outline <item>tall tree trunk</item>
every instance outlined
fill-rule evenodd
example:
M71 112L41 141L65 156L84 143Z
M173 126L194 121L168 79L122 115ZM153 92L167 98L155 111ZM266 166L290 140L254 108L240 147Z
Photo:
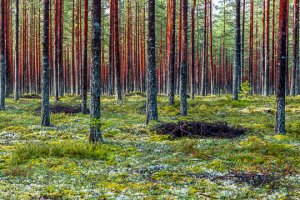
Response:
M16 29L15 36L15 43L16 41L15 48L15 63L14 80L15 78L14 85L14 98L15 100L19 100L19 0L16 0L16 10L15 31Z
M210 0L210 20L209 24L210 28L210 72L211 70L210 76L211 90L211 94L214 94L214 81L213 83L214 77L213 75L214 71L213 54L213 35L212 30L213 32L212 25L212 10L213 12L212 5L213 7L212 1L214 0Z
M299 59L299 0L294 0L294 20L293 34L293 64L291 82L291 95L294 96L297 94L298 88L299 87L298 82Z
M109 69L108 76L108 95L111 96L113 95L113 77L114 59L114 38L113 40L114 34L114 17L115 13L114 9L114 0L110 0L110 26L109 43L109 56L108 71Z
M191 76L191 89L192 99L194 99L195 95L195 43L195 14L196 4L196 0L194 0L193 3L191 16L192 14L191 21ZM212 48L211 51L212 53Z
M187 56L188 40L187 42L188 36L187 38L188 30L187 14L188 10L188 1L186 0L182 0L182 26L182 33L180 33L180 35L182 38L182 49L181 54L180 73L180 113L182 116L186 116L187 114L188 109L187 106Z
M269 34L270 26L270 0L266 0L266 35L266 41L265 58L265 79L264 84L265 84L264 88L264 92L265 96L269 96L270 91L269 87L270 83L269 77L270 69L270 49L270 32Z
M82 81L82 103L81 110L83 114L86 114L87 112L87 87L88 83L87 76L87 51L88 33L88 0L84 0L84 43L83 56Z
M93 0L92 11L93 30L92 33L92 57L91 80L91 90L90 113L91 120L90 131L90 142L92 143L103 142L102 136L100 130L100 108L101 82L100 69L101 71L101 0Z
M122 91L121 78L121 74L120 55L120 49L119 38L120 40L119 33L119 21L118 17L119 13L118 4L118 0L113 0L114 2L114 42L114 46L115 64L115 79L116 86L115 84L116 95L116 99L118 100L122 100Z
M50 93L49 95L50 88L49 79L50 81L49 64L49 19L49 4L50 6L49 0L44 0L43 4L44 14L44 26L43 47L43 58L42 79L42 106L41 110L42 118L42 126L50 126L50 106L49 99Z
M279 22L278 39L278 49L277 74L276 95L276 114L275 133L285 133L285 91L286 77L287 57L286 58L287 50L286 52L287 45L287 35L288 17L287 12L288 14L288 1L286 0L280 0Z
M6 77L5 69L6 65L5 62L5 31L5 1L3 0L1 2L1 15L0 34L0 42L1 46L0 53L0 91L0 110L5 110L5 75Z
M149 123L150 120L158 120L157 99L157 80L156 71L155 40L155 0L148 0L148 57L147 78L147 94L146 119L146 123Z
M254 5L253 0L250 0L250 28L249 45L249 77L250 91L250 95L254 94L253 93L254 88L253 79L253 30L254 26L253 25L254 21L253 20L253 13Z
M207 44L207 0L204 0L204 24L203 41L203 62L201 70L201 92L202 96L205 96L206 94L207 86L206 81L207 57L207 50L206 52ZM224 1L225 3L225 0Z
M239 81L241 62L241 46L240 27L240 0L236 0L236 17L235 36L235 62L234 66L233 85L233 98L234 100L238 100L239 86Z
M245 9L246 5L244 4L246 4L245 0L243 0L243 5L242 10L243 8L242 19L242 33L241 40L242 38L241 45L241 71L239 79L239 86L243 81L244 72L245 64Z

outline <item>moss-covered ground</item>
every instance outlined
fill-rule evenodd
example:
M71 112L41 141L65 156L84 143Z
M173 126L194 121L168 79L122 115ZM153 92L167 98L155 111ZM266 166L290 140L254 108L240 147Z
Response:
M110 97L103 97L101 101L102 118L101 123L105 143L95 146L88 144L89 115L56 113L51 115L52 127L44 128L40 126L39 99L22 99L16 103L13 99L7 99L7 110L0 113L0 199L140 199L300 199L300 97L288 97L287 102L287 135L277 135L273 134L275 106L275 97L268 98L259 96L244 98L239 101L233 101L230 96L220 96L198 97L194 100L189 99L189 114L186 118L179 115L179 105L178 98L175 106L168 106L166 97L159 96L159 116L160 122L174 122L182 120L189 120L207 122L226 122L231 125L244 127L248 130L245 135L232 139L194 138L171 139L166 136L160 136L151 131L156 122L145 126L145 98L138 95L133 95L120 102ZM61 99L60 104L76 106L80 106L80 98L68 96ZM57 104L51 99L52 104Z

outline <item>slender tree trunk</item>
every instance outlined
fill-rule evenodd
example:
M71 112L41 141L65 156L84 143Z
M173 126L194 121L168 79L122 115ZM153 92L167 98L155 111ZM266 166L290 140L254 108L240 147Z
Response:
M266 8L267 6L266 13L266 41L265 58L265 64L264 62L265 68L265 79L264 84L265 84L264 88L264 92L265 96L269 96L270 91L269 87L270 83L269 85L270 79L269 81L270 65L270 45L270 32L269 34L270 28L270 0L266 0Z
M241 38L242 36L241 47L241 71L239 79L239 87L240 85L243 81L244 72L245 66L245 10L246 4L245 0L243 0L243 5L242 10L243 8L242 19L242 34ZM240 88L239 89L240 91Z
M275 133L285 133L285 90L286 78L287 56L286 58L287 50L286 52L287 44L287 35L288 17L287 12L288 14L288 1L286 0L280 0L279 22L278 39L278 50L277 73L276 104L276 114Z
M204 24L203 41L203 62L201 70L201 92L202 96L205 96L206 94L206 89L207 91L206 85L207 87L206 81L206 77L207 59L206 61L207 55L206 57L207 53L206 49L207 45L207 12L207 0L204 0Z
M15 46L15 66L14 77L15 81L14 82L14 98L15 100L19 100L19 0L16 0L16 13L15 28L16 30L15 35L16 33L15 38L16 43Z
M195 14L196 4L196 0L194 0L193 3L191 16L192 14L191 21L191 76L191 89L192 99L196 98L195 97L195 43Z
M1 2L1 15L0 34L0 45L1 43L0 52L0 91L0 110L5 110L5 75L6 77L5 68L6 67L5 60L5 21L5 1L3 0Z
M103 142L102 136L100 130L100 108L101 82L100 69L101 71L101 0L93 0L92 11L93 30L92 33L92 57L91 80L91 90L90 113L91 120L90 133L90 142L92 143Z
M254 5L253 0L250 0L250 27L249 46L249 83L251 88L250 91L250 95L254 94L253 93L254 88L253 79L253 27L254 29L253 22L253 13Z
M118 4L118 0L113 0L114 2L114 46L115 64L115 78L116 86L115 84L116 95L116 99L118 100L122 100L122 91L121 78L121 74L120 55L120 49L119 38L120 40L119 33L119 21L118 17L119 13Z
M42 126L50 126L50 106L49 99L50 93L49 95L50 88L49 79L50 81L49 64L49 14L49 4L50 6L49 0L43 0L44 18L44 26L43 47L43 58L42 79L42 106L41 110L42 118Z
M294 16L293 39L293 65L292 69L291 86L291 95L294 96L297 94L298 88L298 79L299 61L299 0L294 0Z
M150 120L158 120L157 99L157 85L156 68L155 47L155 0L148 0L148 57L147 78L147 96L146 117L146 123L149 123Z
M187 42L188 36L187 38L188 30L187 14L188 10L188 1L186 0L182 0L182 26L182 33L180 33L180 35L182 38L182 50L181 54L180 73L180 113L182 116L186 116L187 114L188 109L187 106L187 56L188 40Z
M214 78L213 75L214 71L213 54L213 35L212 31L213 33L212 24L212 9L213 11L212 6L213 6L212 1L214 0L210 0L210 23L209 21L210 27L210 69L211 73L210 77L211 81L210 79L211 87L211 94L214 94L214 81L213 83Z
M233 98L234 100L238 100L239 86L239 79L241 64L241 46L240 27L240 0L236 0L236 18L235 37L235 62L234 66L233 85Z
M87 112L87 92L88 86L87 88L88 83L87 76L87 51L88 33L88 0L84 0L84 43L83 56L82 81L82 103L81 110L83 114L86 114Z

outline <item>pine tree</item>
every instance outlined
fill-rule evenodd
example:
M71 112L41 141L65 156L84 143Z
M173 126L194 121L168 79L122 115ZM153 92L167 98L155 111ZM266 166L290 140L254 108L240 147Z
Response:
M155 44L155 40L156 42L155 35L155 0L148 0L148 56L147 77L147 82L146 86L147 90L146 117L146 123L149 123L150 120L158 120L157 99L157 86L156 65Z
M42 126L50 126L50 106L49 99L50 93L49 95L50 89L50 84L49 59L49 12L49 7L50 3L49 0L44 0L43 4L44 14L44 25L43 46L43 57L42 78L42 106L41 110L42 116Z
M101 0L93 0L92 9L92 22L93 26L92 37L92 56L91 79L91 90L90 113L91 120L90 133L90 142L92 143L103 142L102 136L100 130L100 103L101 85L100 87L101 79L100 73L101 67Z

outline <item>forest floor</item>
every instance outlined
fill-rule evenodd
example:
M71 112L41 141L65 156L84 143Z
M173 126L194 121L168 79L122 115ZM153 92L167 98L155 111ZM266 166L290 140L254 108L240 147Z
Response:
M233 101L230 96L219 96L197 97L194 101L189 98L189 114L186 118L179 115L179 105L178 98L175 106L168 106L166 97L159 96L159 122L145 126L145 98L138 94L127 97L123 102L117 101L110 97L103 97L101 101L102 129L105 143L95 146L88 144L89 115L59 113L63 110L78 111L80 104L80 97L65 96L58 104L52 98L51 103L59 107L51 116L52 127L46 128L40 126L40 100L36 97L26 96L16 103L12 98L7 98L7 110L0 113L0 199L130 199L300 199L300 97L287 97L287 135L277 135L273 134L275 107L275 97L268 98L259 96L243 98L239 101ZM174 139L166 135L157 135L152 128L163 122L176 122L178 121L226 122L230 125L246 128L246 133L238 137L226 139L214 138L180 138Z

